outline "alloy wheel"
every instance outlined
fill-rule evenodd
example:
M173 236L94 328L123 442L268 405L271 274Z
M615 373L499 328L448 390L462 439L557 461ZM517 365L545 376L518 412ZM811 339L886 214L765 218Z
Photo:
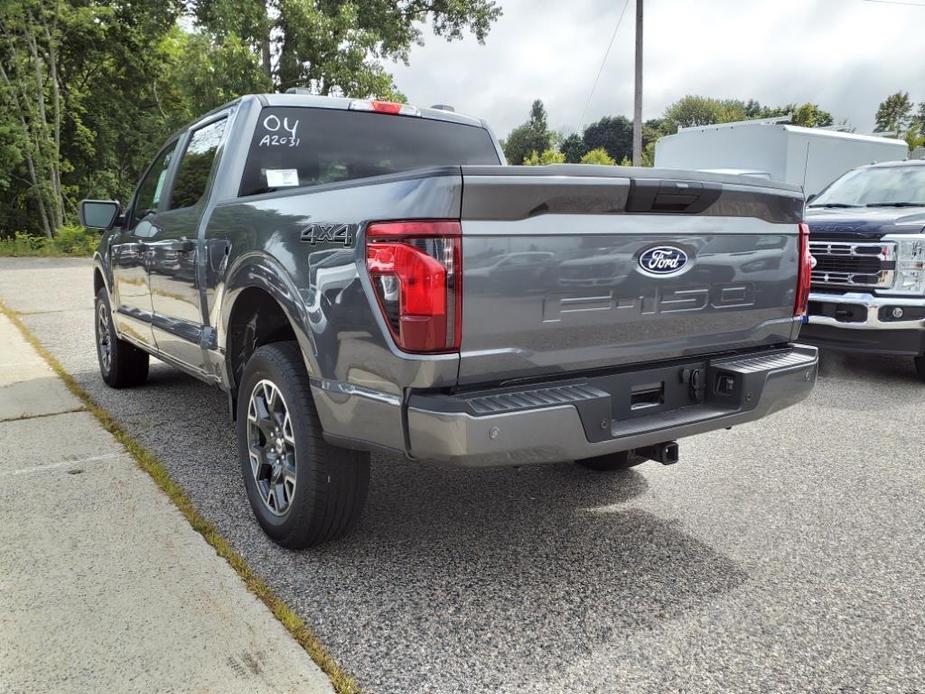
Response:
M276 516L284 516L290 509L295 491L296 477L295 441L288 407L279 389L270 380L262 379L254 387L249 398L247 431L248 451L253 476L259 495L267 509Z
M97 311L97 341L100 359L104 372L108 373L111 367L112 353L112 338L107 307L103 302L98 302Z

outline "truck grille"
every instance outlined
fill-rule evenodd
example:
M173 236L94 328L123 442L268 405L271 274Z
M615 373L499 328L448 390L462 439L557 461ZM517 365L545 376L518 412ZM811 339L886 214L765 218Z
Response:
M894 279L896 244L877 242L861 243L818 241L810 241L810 252L817 262L812 272L812 284L825 286L859 288L884 288L892 286Z

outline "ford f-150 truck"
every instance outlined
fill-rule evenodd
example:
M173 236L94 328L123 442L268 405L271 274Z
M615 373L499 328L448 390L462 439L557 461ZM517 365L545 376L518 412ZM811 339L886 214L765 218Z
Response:
M576 460L593 469L620 469L647 459L675 463L678 438L754 420L804 399L815 384L817 350L795 344L809 291L810 263L800 190L766 181L681 172L594 166L509 167L485 122L441 109L417 109L407 104L288 94L246 96L216 110L169 139L149 166L125 210L116 201L83 201L82 223L106 230L95 257L96 339L102 379L115 388L144 383L150 354L227 391L246 490L256 518L271 538L285 547L306 547L339 536L357 521L367 494L370 450L393 451L415 461L485 467Z
M808 342L826 348L844 351L891 354L912 357L918 374L925 380L925 161L903 161L870 165L850 171L834 182L808 205L807 218L810 228L810 244L814 265L807 323L801 332Z

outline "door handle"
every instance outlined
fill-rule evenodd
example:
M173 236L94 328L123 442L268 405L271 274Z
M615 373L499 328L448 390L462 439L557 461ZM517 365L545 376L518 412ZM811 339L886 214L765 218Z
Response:
M196 246L196 242L192 240L184 239L168 242L165 247L168 250L180 252L189 252L195 250Z

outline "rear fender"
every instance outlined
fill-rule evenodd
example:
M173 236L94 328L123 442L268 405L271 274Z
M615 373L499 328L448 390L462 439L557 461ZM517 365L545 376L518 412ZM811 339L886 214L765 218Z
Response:
M227 348L230 321L236 301L244 290L254 288L262 290L275 300L289 321L301 349L307 372L311 378L316 378L319 371L313 334L308 325L306 303L289 274L279 262L265 254L253 253L241 257L227 273L220 301L221 309L217 329L217 343L222 353L227 356ZM234 389L233 375L226 366L226 383Z

